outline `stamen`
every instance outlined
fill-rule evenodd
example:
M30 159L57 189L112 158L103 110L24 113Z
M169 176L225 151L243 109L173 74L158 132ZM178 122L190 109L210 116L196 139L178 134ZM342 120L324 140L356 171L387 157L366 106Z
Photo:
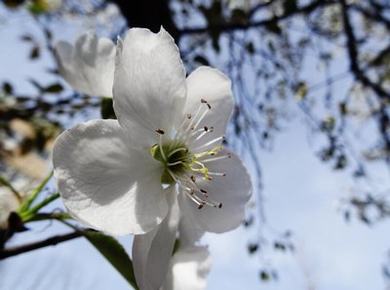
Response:
M208 131L205 131L202 133L196 138L195 139L194 141L196 141L200 139L208 133Z
M194 151L199 150L214 144L224 139L224 136L219 136L221 137L218 137L198 147L194 149Z
M177 178L173 172L169 169L167 169L167 170L169 174L175 182L179 184L179 182Z
M208 112L207 108L202 114L201 116L197 121L194 127L197 128Z
M184 147L180 147L170 152L167 157L169 158L170 157L176 153L182 151L187 151L188 149Z
M194 162L193 160L193 164L196 165L200 166L200 168L196 168L192 165L191 167L190 165L190 169L195 172L199 172L200 173L206 178L208 177L208 169L205 165L200 162L195 160Z
M208 192L208 191L202 188L199 188L195 182L195 178L192 174L190 177L186 176L184 176L188 179L181 179L177 177L172 173L170 173L179 186L183 189L184 193L194 202L198 205L198 209L199 209L203 208L205 204L206 205L211 206L216 208L220 208L222 207L222 203L209 199ZM194 183L188 184L188 183L192 181ZM197 195L196 193L197 192L201 195Z
M191 135L191 137L199 133L203 133L205 131L204 128L200 128L191 133L190 137Z
M165 134L163 133L159 135L159 146L161 154L162 157L165 162L167 161L167 159L165 155L165 153L163 149L162 142L162 134ZM161 131L163 132L162 129ZM158 130L160 130L159 128Z
M172 166L181 164L185 164L184 163L183 161L175 161L177 162L169 163L168 161L167 165L169 166Z
M198 209L200 207L201 209L204 205L204 203L198 199L197 200L196 196L185 190L186 191L184 191L187 196L194 202L198 205Z
M201 160L202 164L203 163L211 162L221 160L228 158L231 158L231 155L229 154L220 156L216 157L213 157Z
M194 121L198 116L201 110L201 106L199 106L193 118L190 119L190 122L186 129L179 133L185 134L185 133L189 131L189 130L192 126ZM178 134L180 135L182 134Z
M184 137L191 129L191 131L197 129L197 128L202 120L203 120L209 109L211 109L211 107L208 103L208 102L203 99L201 99L201 103L206 105L208 109L202 112L201 116L198 119L198 117L201 112L202 106L199 106L193 118L190 114L187 114L187 119L190 120L191 120L187 127L182 131L182 126L180 126L180 130L178 130L178 134L174 137ZM195 124L194 126L194 122L196 122Z
M215 176L226 176L226 173L222 172L210 172L209 170L208 175Z

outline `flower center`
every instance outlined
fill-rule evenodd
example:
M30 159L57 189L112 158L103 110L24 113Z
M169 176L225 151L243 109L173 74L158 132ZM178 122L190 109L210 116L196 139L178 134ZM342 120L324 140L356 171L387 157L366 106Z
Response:
M156 144L151 147L150 152L153 158L159 161L164 165L164 169L161 178L161 183L170 185L176 182L173 178L171 174L179 176L184 174L190 168L192 159L192 155L184 143L177 141L173 141L162 144Z
M172 185L177 184L181 191L201 209L206 205L218 208L222 208L222 203L210 199L208 191L203 187L213 180L214 177L218 178L227 175L223 172L214 172L210 171L207 165L219 160L226 158L230 158L230 154L217 154L224 148L219 144L223 139L223 135L205 142L194 148L187 144L199 143L199 140L204 140L204 137L213 132L213 127L205 126L202 121L211 108L210 104L206 100L201 99L198 109L194 115L187 114L181 125L172 136L163 139L165 132L161 129L155 129L159 136L159 143L154 145L150 149L150 153L152 157L162 163L164 168L161 177L161 183L164 185ZM190 152L189 148L193 148Z

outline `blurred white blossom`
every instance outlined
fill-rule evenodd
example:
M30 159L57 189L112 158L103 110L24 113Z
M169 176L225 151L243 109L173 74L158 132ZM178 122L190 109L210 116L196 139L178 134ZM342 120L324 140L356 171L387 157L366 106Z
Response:
M108 97L112 97L112 90L114 74L115 58L116 49L114 44L109 38L98 38L95 34L87 33L80 36L77 40L74 46L68 42L62 41L58 42L55 47L55 51L59 66L59 71L62 76L73 89L82 93L93 96Z

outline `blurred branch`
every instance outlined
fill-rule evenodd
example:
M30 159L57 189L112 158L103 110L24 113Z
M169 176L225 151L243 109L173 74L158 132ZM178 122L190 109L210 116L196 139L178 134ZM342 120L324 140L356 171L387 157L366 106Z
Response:
M265 8L269 7L270 6L275 3L276 0L271 0L267 2L262 2L257 4L249 11L248 16L251 17L257 12L262 9Z
M169 0L147 0L139 1L117 0L109 0L112 2L116 3L120 9L123 16L126 20L129 27L142 27L147 28L155 32L159 31L162 25L172 36L175 40L178 37L177 28L173 20L172 13L169 6L170 2Z
M20 193L13 187L11 183L7 181L4 177L0 176L0 187L3 186L7 187L14 195L20 203L22 201L22 197Z
M0 251L0 260L1 260L21 254L39 249L50 246L54 246L61 243L78 238L83 236L85 234L81 231L76 231L66 234L53 236L44 240L39 241L19 246L17 246L1 250Z
M68 213L64 212L60 211L62 212L56 212L48 213L46 212L42 213L38 213L28 220L28 222L35 222L49 220L56 220L63 221L61 220L71 219L71 217Z
M337 2L334 0L318 0L308 4L288 11L278 16L274 16L268 19L246 23L223 23L216 25L210 25L206 27L196 27L186 28L179 30L179 36L183 36L188 35L206 33L212 31L229 32L237 30L246 30L252 28L261 27L271 25L280 21L288 18L295 15L304 14L308 14L320 7L334 4Z
M359 64L359 53L357 43L358 43L352 27L348 12L349 7L345 0L339 0L342 7L342 16L344 24L344 31L346 38L346 44L349 57L350 61L350 69L355 78L359 81L365 86L373 90L377 94L378 98L382 101L380 107L378 114L379 124L379 130L381 133L383 138L385 151L390 153L390 137L387 131L390 123L390 119L386 108L387 104L390 100L390 93L386 91L383 87L366 76L363 71ZM385 161L390 162L390 157L387 157Z
M357 44L358 43L352 27L352 25L348 13L348 6L345 0L340 0L342 7L342 14L344 25L344 30L346 37L347 41L346 46L347 44L347 49L350 61L350 68L356 79L360 81L364 85L370 88L382 99L390 101L390 94L383 89L380 85L374 82L367 77L359 65L359 54Z
M362 7L362 6L355 4L351 4L350 7L355 10L360 12L362 14L367 18L373 20L374 22L378 22L383 24L384 25L389 29L390 29L390 19L385 18L379 11L382 11L378 9L374 9L371 11Z

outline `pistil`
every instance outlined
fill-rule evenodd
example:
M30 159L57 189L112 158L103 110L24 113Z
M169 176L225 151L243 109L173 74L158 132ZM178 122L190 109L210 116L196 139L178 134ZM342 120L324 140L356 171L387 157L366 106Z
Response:
M212 182L212 176L219 177L227 176L225 172L211 172L206 165L219 160L230 158L230 155L215 156L224 148L217 144L222 141L224 137L220 136L206 142L193 149L193 152L189 152L190 144L203 138L214 131L212 126L201 125L207 114L211 110L211 106L205 99L201 99L200 104L194 115L189 113L185 115L185 119L173 135L173 138L163 138L165 131L161 129L155 129L159 136L159 143L152 146L150 152L153 157L162 163L164 167L161 179L162 184L171 185L176 184L187 197L196 204L199 209L203 208L206 205L221 209L222 203L210 199L208 191L203 188L199 188L198 183L199 177L206 182ZM204 150L216 144L216 145L210 149Z

